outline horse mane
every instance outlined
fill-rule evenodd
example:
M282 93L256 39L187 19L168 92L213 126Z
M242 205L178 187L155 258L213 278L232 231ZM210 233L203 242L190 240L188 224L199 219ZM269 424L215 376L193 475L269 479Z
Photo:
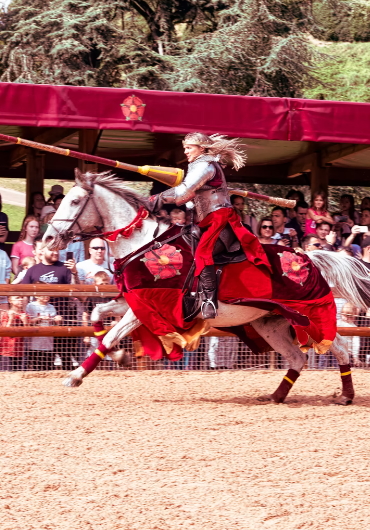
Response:
M110 171L106 171L101 173L92 173L88 172L82 175L81 176L88 186L89 181L95 184L103 187L121 196L130 206L134 208L136 212L142 207L148 210L148 203L147 199L125 185L122 180Z

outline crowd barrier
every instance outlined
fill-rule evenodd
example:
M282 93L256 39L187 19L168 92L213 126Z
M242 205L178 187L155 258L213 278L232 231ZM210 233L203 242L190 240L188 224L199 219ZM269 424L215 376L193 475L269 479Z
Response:
M17 302L27 314L27 319L12 314L6 303L0 304L0 370L70 370L81 364L86 357L92 353L97 345L89 322L91 311L96 304L106 302L118 295L116 286L31 284L33 285L0 285L0 297L7 297L9 301L14 301L13 297L17 297ZM121 368L108 357L100 363L98 369L103 370L175 369L186 370L234 369L239 370L261 370L287 369L286 363L278 352L271 352L255 355L248 347L232 334L212 328L201 340L199 348L192 352L185 351L183 360L174 363L166 361L150 361L148 357L137 357L134 351L132 340L128 337L121 341L119 347L124 348L128 354L130 361L128 366ZM338 331L341 335L346 336L353 363L365 368L370 368L370 318L363 314L351 315L352 322L339 323ZM316 355L312 350L308 353L307 368L312 369L337 368L336 361L330 353L326 355ZM114 319L110 317L103 322L107 328L114 325Z

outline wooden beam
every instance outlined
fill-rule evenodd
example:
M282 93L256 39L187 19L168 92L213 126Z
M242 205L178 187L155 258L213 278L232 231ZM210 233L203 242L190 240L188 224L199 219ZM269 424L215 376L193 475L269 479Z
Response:
M320 153L315 153L312 160L311 173L311 193L312 197L315 192L324 192L328 197L329 173L329 167L322 167L320 157Z
M333 144L323 148L321 151L321 166L329 166L334 163L338 160L347 158L358 152L370 149L370 146L365 144Z
M78 151L85 153L92 154L94 149L95 148L99 133L99 130L93 129L79 129L79 146ZM78 160L78 166L82 173L85 173L89 171L94 172L98 172L98 165L87 161Z
M66 140L71 136L76 133L76 130L63 128L52 128L32 138L34 141L51 145L57 144L64 140ZM27 159L28 148L23 146L16 146L11 150L10 159L10 167L16 167L20 165L23 161Z
M310 172L312 168L316 162L317 158L317 153L309 153L298 158L294 160L289 164L287 172L287 178L293 178L303 173Z
M26 210L30 205L30 200L32 193L39 192L43 194L44 184L44 155L31 148L27 148L27 156L26 179Z

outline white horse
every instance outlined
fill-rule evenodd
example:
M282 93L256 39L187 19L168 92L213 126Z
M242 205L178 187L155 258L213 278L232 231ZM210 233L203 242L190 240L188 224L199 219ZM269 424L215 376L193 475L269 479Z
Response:
M104 231L113 231L127 226L132 222L141 206L147 207L146 200L125 186L121 180L107 172L99 174L88 173L83 174L76 169L76 184L65 197L44 236L49 248L61 249L66 247L69 241L79 233L94 230L96 226L103 227ZM228 327L250 323L263 339L270 345L272 350L279 352L289 362L290 370L275 393L268 397L271 401L283 402L295 380L299 375L306 361L306 356L294 342L291 333L290 323L280 316L273 316L266 311L258 308L225 304L219 301L218 316L209 322L214 327ZM370 281L367 274L367 269L353 259L328 252L325 260L320 259L323 251L312 253L312 260L320 270L325 270L329 279L334 283L338 294L357 306L366 309L369 304ZM104 336L103 343L106 348L113 348L118 342L142 324L122 297L105 304L98 304L91 315L92 322L100 321L106 315L122 316L121 320ZM127 256L150 242L169 227L149 216L143 222L141 230L135 230L129 238L118 237L115 242L109 244L112 255L117 259ZM341 368L343 388L340 404L349 404L354 396L351 376L348 372L349 358L345 340L337 334L331 348ZM88 372L81 366L69 374L64 384L68 386L79 386ZM341 264L345 261L352 266L342 269ZM355 277L352 265L357 267ZM297 375L292 382L293 372Z

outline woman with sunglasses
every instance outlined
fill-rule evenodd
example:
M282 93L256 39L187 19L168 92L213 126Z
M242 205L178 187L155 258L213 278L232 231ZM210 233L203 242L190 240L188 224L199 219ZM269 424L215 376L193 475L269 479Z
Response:
M266 217L259 221L257 228L257 236L261 244L277 244L277 240L272 238L275 232L271 218Z

